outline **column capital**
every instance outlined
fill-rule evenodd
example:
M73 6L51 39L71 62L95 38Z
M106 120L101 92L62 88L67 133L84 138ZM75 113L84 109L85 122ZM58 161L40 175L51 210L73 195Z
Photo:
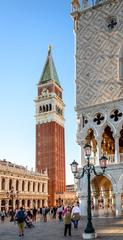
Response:
M118 133L114 135L114 139L119 139L120 137L120 133L119 135Z

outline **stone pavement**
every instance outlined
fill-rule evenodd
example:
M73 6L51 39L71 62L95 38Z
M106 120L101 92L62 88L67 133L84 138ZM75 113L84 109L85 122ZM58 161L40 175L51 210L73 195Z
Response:
M24 240L63 240L65 239L63 235L64 230L64 226L63 222L59 223L58 220L50 220L46 223L37 221L39 222L33 223L35 224L35 228L29 229L25 228L25 235L23 239ZM98 235L97 240L105 240L109 239L114 240L123 240L123 219L111 218L93 218L93 225ZM17 224L16 224L12 222L7 222L3 224L1 222L0 227L0 240L17 240L19 239L18 234L18 229ZM72 237L67 237L66 240L69 239L74 240L78 240L82 239L82 233L85 228L87 221L88 220L84 219L83 220L79 222L79 228L77 229L72 228Z

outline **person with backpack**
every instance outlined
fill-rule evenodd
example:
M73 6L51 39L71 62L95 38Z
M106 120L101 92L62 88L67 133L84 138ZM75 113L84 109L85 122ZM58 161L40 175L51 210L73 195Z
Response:
M63 213L64 221L64 235L66 238L67 235L67 231L70 237L71 235L71 209L69 205L64 211Z
M16 220L18 224L18 228L19 236L20 237L24 236L24 223L26 218L26 214L23 208L24 207L20 207L20 208L16 215Z

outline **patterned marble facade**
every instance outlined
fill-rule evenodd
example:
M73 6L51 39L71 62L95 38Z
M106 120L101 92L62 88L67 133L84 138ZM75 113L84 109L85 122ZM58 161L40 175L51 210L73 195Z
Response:
M81 3L78 1L72 1L72 15L74 22L74 26L76 42L75 48L76 64L76 107L78 128L77 131L77 141L81 148L81 165L83 166L86 162L83 149L84 144L88 143L92 145L92 158L91 160L95 165L98 171L99 169L99 159L103 153L108 159L108 166L105 175L102 177L98 177L92 176L91 182L92 194L92 205L96 216L100 212L105 215L109 213L115 215L121 215L123 208L123 186L122 182L123 176L123 1L119 0L106 0L90 1L86 0ZM78 189L77 192L80 199L82 212L86 216L87 198L87 192L85 186L87 185L86 176L82 179L77 182ZM76 2L79 3L76 8Z
M26 208L35 208L33 207L39 208L44 205L48 207L48 178L47 171L45 171L41 173L37 173L33 171L30 171L26 168L22 166L14 164L5 160L0 160L0 210L5 210L7 211L12 209L13 208L15 209L20 207L21 206L22 206Z

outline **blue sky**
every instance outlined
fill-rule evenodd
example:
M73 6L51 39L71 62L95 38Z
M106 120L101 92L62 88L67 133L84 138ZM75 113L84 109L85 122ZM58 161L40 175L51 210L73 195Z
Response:
M30 167L35 167L35 105L34 100L37 95L37 85L45 63L49 44L52 46L52 53L55 64L62 88L64 89L63 98L65 105L65 135L66 169L66 179L67 185L74 181L69 164L75 159L79 162L80 160L80 148L76 142L76 113L74 112L75 102L75 79L74 46L73 22L70 13L71 9L70 0L20 0L5 0L0 2L0 83L0 109L1 113L0 122L0 159L7 159L8 161Z

